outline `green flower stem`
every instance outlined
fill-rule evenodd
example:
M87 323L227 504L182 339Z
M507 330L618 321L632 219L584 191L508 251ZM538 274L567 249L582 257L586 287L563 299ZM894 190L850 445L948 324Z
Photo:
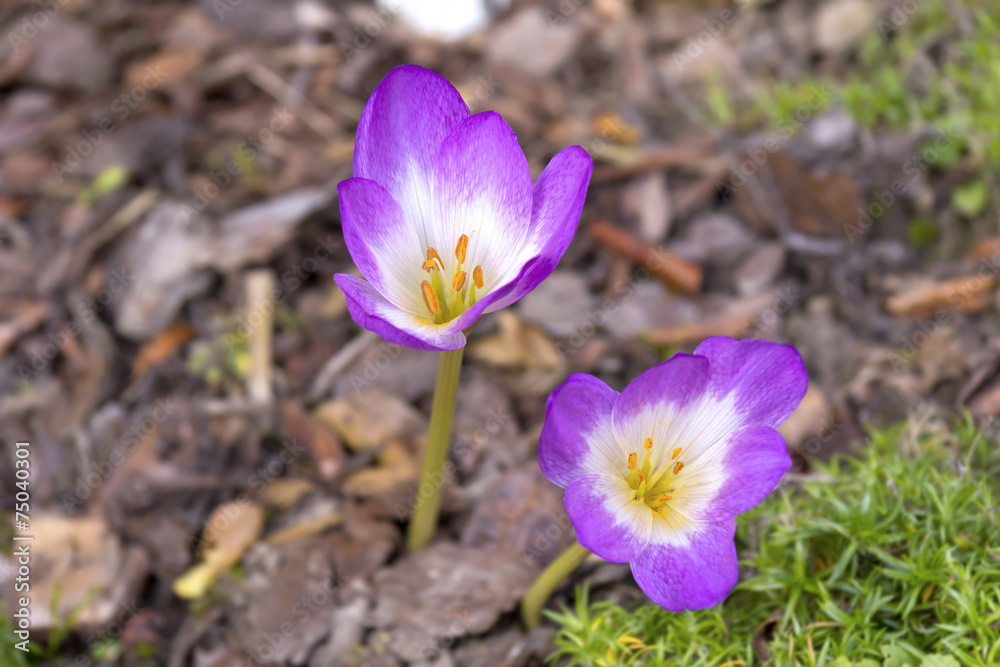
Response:
M530 630L537 628L540 624L541 618L541 610L555 588L574 570L581 565L591 552L576 542L569 547L552 562L537 578L523 599L521 605L521 613L524 624Z
M431 541L436 529L444 479L443 468L449 448L464 347L453 351L441 351L439 356L434 396L415 508L408 527L407 548L410 553L426 547Z

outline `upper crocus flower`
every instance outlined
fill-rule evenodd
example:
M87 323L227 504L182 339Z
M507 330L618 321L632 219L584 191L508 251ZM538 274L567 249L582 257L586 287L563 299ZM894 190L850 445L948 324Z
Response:
M559 152L532 186L528 164L511 128L494 111L472 115L456 89L437 73L415 66L400 66L388 74L369 99L358 126L354 157L354 177L339 184L342 224L347 247L365 280L341 273L334 277L348 298L348 308L355 322L392 342L419 349L452 350L465 346L464 330L480 316L516 302L549 275L570 242L579 219L593 162L584 150L576 145Z
M539 446L539 461L546 478L566 489L564 504L582 545L610 562L629 562L638 585L654 602L672 611L707 608L723 600L739 579L734 540L735 516L754 507L775 487L791 463L784 440L776 429L800 402L807 388L807 375L799 353L790 346L761 341L717 337L705 340L692 355L678 354L642 374L619 394L591 375L574 374L550 396Z

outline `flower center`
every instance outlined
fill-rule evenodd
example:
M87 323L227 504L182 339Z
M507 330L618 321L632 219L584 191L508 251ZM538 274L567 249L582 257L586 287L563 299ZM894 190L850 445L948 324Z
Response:
M682 452L682 448L678 447L673 450L669 459L659 472L654 475L650 458L653 445L652 438L647 438L644 443L645 454L642 468L638 467L638 452L629 453L627 465L629 471L626 480L632 490L630 499L634 502L644 502L658 517L666 518L674 489L672 485L684 467L684 463L678 459Z
M455 272L449 281L445 276L445 269L440 256L433 247L427 247L427 258L421 266L430 275L428 280L421 281L421 292L424 303L430 314L430 321L435 324L442 324L456 318L477 302L476 289L482 289L484 282L482 267L478 265L473 269L471 282L468 278L467 272L463 270L469 239L464 233L456 243L455 254L457 262Z

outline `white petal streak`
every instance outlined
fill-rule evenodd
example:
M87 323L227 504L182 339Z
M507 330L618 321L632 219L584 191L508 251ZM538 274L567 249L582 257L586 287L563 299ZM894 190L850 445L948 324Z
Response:
M397 307L421 318L427 316L419 284L429 276L421 267L426 257L427 242L426 220L430 219L429 213L432 209L432 193L426 177L415 161L411 159L406 176L400 181L398 190L392 193L402 209L407 221L406 230L397 237L385 238L382 247L373 250L387 278L387 292L384 296Z
M454 201L438 201L437 217L428 227L428 235L440 246L438 250L445 260L448 275L453 275L456 265L454 250L459 238L464 234L470 236L464 269L469 272L477 266L483 267L484 285L481 294L486 294L514 279L518 274L524 263L521 258L521 249L524 243L524 236L516 237L511 231L519 227L506 221L512 212L500 210L495 198L484 195L470 199Z
M617 475L602 475L599 481L595 481L594 492L604 497L604 505L606 510L616 518L615 525L623 527L635 535L644 535L648 534L650 524L653 519L653 512L644 502L635 502L630 499L632 491L625 479Z
M704 530L706 524L689 518L684 518L676 514L672 513L665 519L654 517L649 540L649 545L666 545L683 548L690 547L695 536Z
M627 463L629 452L622 447L619 440L615 435L610 413L597 426L593 431L584 436L588 447L588 451L583 467L586 471L601 474L610 474L620 477L624 482L624 477L628 474Z
M395 194L413 232L402 238L389 240L377 253L386 259L383 270L392 277L392 293L385 295L395 304L411 313L425 315L419 284L428 277L421 267L428 247L435 248L442 260L445 277L450 280L458 267L454 252L459 239L464 234L470 237L463 269L470 274L477 265L483 267L484 287L476 292L482 296L513 280L519 273L527 258L522 257L525 240L522 236L515 238L510 230L520 230L522 226L505 223L505 216L509 217L512 212L499 209L495 198L484 194L467 200L446 201L431 184L430 175L423 173L415 162L411 160L407 174Z
M685 533L697 524L718 494L728 475L722 464L729 449L729 436L744 424L735 407L735 397L731 394L723 397L705 395L684 409L665 404L651 405L633 417L625 428L618 429L616 434L624 449L638 452L640 463L643 457L642 444L647 437L654 438L651 459L654 480L669 469L670 511L666 519L654 519L653 540L661 543L686 544ZM678 461L684 465L676 476L672 472ZM674 460L671 455L678 447L682 450Z
M736 397L734 393L720 397L707 394L679 414L669 430L669 441L668 448L679 446L684 447L684 465L694 467L700 465L720 465L727 452L728 439L731 434L745 425L743 417L736 409Z

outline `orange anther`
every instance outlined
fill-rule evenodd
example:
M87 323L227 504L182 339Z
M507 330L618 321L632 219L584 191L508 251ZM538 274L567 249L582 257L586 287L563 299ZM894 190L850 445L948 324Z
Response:
M426 306L433 315L437 315L440 311L440 306L437 295L429 282L425 280L421 284L421 290L423 299Z
M464 263L466 255L469 238L467 235L463 234L459 239L456 245L455 251L455 255L459 262L460 263Z

